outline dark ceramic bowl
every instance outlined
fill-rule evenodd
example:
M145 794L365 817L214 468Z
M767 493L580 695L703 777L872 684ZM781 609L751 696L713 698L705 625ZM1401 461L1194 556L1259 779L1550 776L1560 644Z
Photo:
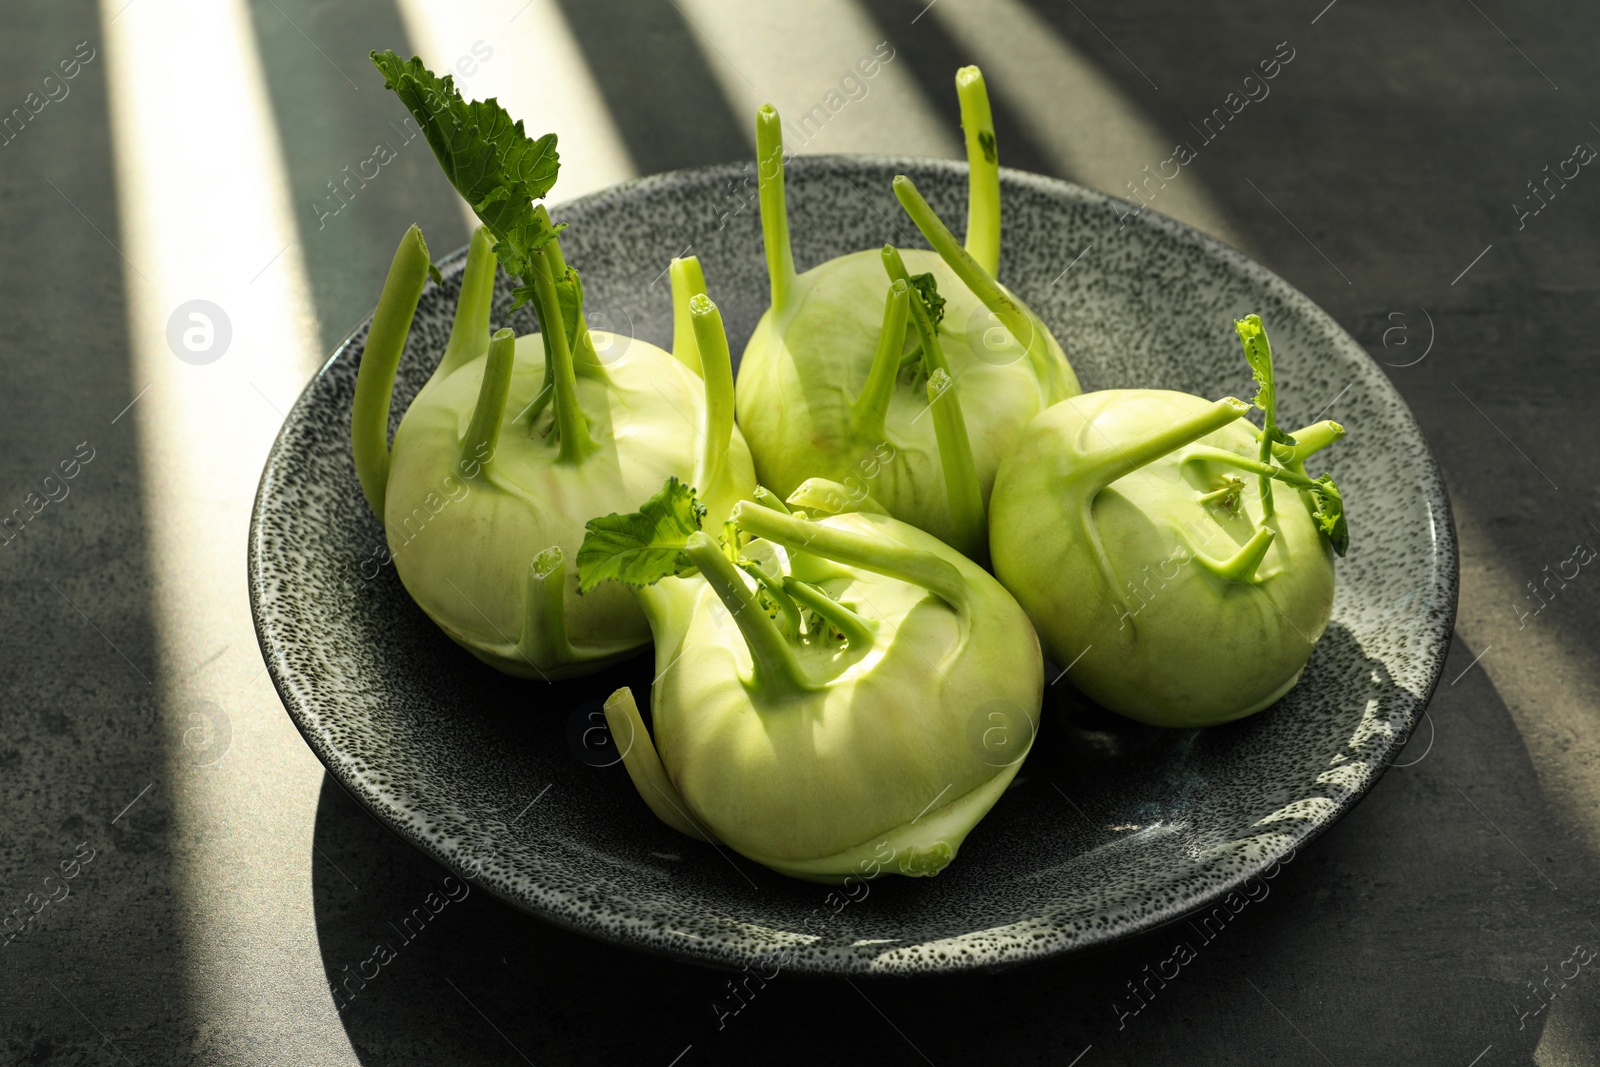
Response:
M265 466L250 532L249 581L259 642L287 711L330 773L373 814L423 851L516 907L584 934L688 960L733 967L777 961L797 971L837 974L954 972L1054 957L1140 933L1219 902L1317 836L1355 804L1398 752L1429 699L1444 663L1457 600L1457 551L1444 485L1414 419L1378 367L1330 317L1279 278L1218 242L1154 213L1121 222L1118 202L1061 181L1003 171L1005 244L1001 275L1059 337L1085 388L1164 387L1211 397L1250 394L1249 373L1230 322L1253 310L1265 316L1275 345L1284 426L1333 416L1351 431L1325 458L1346 497L1353 547L1339 565L1334 617L1300 684L1275 707L1241 722L1197 732L1142 727L1086 704L1061 681L1048 686L1041 733L1015 784L967 840L957 861L934 880L888 878L844 892L786 879L737 856L685 838L658 822L637 795L602 727L600 700L620 684L649 687L650 656L582 680L554 684L501 677L452 644L412 603L382 553L385 536L358 489L347 432L365 325L344 342L294 406ZM669 258L697 254L738 353L768 302L758 214L734 166L649 177L580 199L559 210L567 258L582 270L594 324L670 345ZM800 267L887 242L922 246L889 190L893 175L908 172L946 220L965 216L965 167L947 162L863 157L800 157L787 173L795 252ZM444 285L426 287L398 377L393 424L440 357L457 295L464 251L441 263ZM502 275L494 322L532 330Z

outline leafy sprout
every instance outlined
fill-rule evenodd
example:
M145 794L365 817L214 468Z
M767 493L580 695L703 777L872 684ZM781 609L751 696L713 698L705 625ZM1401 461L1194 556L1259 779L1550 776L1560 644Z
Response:
M593 518L586 524L586 535L577 555L581 592L587 593L603 581L614 580L630 586L647 586L669 575L683 576L696 568L683 550L688 536L699 531L707 510L696 499L696 490L673 477L636 512Z

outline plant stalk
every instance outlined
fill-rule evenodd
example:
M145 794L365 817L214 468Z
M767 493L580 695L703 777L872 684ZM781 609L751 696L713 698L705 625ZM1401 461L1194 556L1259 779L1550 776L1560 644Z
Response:
M435 378L446 377L463 365L485 354L489 346L491 305L496 277L497 259L492 251L493 239L486 227L478 226L472 236L450 335L443 355L434 373Z
M992 276L998 273L1001 234L1000 193L997 150L991 109L982 73L977 66L966 66L957 71L956 82L969 167L969 200L965 248L974 261Z
M587 421L578 401L572 356L551 269L552 265L546 249L532 254L535 293L538 303L537 309L546 350L551 382L554 387L553 400L559 444L558 461L566 463L578 464L595 450L595 444L589 433Z
M1227 397L1216 401L1200 412L1176 424L1124 443L1109 445L1085 456L1077 467L1084 477L1091 478L1100 489L1137 469L1173 452L1236 420L1250 410L1251 405L1235 398Z
M1341 439L1346 432L1343 426L1333 420L1324 420L1301 429L1291 435L1296 443L1292 446L1275 443L1273 447L1273 456L1286 466L1302 473L1305 460Z
M888 290L878 345L865 385L852 405L852 413L858 437L875 441L881 439L899 368L910 303L909 285L903 280L895 280Z
M792 576L786 576L783 580L783 586L800 605L814 612L844 635L852 652L868 649L874 643L876 635L870 623L852 610L815 587Z
M797 696L818 688L804 673L791 646L776 624L757 603L755 594L746 584L738 568L728 560L715 541L702 532L696 532L687 539L685 551L731 614L750 650L755 667L756 685L770 695ZM756 508L766 514L776 514L763 508Z
M696 485L703 497L712 497L732 476L728 452L734 424L735 394L730 352L720 311L707 295L700 293L689 299L689 310L705 388L705 418L702 430L702 448L696 475Z
M894 245L885 245L881 252L882 260L887 275L891 282L904 282L910 287L910 276L899 251ZM905 369L920 361L923 349L918 339L898 359L897 372Z
M674 258L669 266L674 327L673 356L703 378L702 362L695 338L695 332L690 310L690 303L693 297L708 293L703 271L696 257Z
M782 500L764 486L757 485L752 495L754 502L785 515L791 514L790 510Z
M770 596L784 618L788 628L788 634L794 639L798 639L801 633L801 615L783 580L769 575L760 564L746 557L735 561L737 566L756 580L766 593Z
M558 546L551 546L534 557L530 564L526 582L522 631L519 637L519 651L538 669L555 666L570 660L570 646L565 625L564 596L564 555Z
M924 353L924 364L928 371L927 393L945 483L952 545L982 565L987 555L987 523L978 475L962 410L944 354L923 301L919 295L910 301L912 314Z
M490 339L483 377L471 420L461 443L459 457L464 461L477 461L480 474L492 464L501 431L514 363L515 337L512 329L502 328Z
M757 114L757 154L759 199L766 258L771 285L773 315L780 316L784 313L795 284L796 272L792 253L784 187L784 157L781 120L775 108L769 104L761 106Z
M564 314L560 317L568 334L568 343L573 353L574 374L579 377L608 381L609 377L596 349L583 309L582 289L580 280L578 286L579 298L574 308L574 321L568 322ZM552 279L559 282L567 276L568 268L560 244L558 234L543 203L535 205L533 213L541 233L549 233L549 238L541 249L548 258Z
M688 814L688 806L666 773L641 717L630 688L624 687L615 691L603 705L604 714L613 738L622 750L622 758L630 778L647 806L667 825L691 837L714 844L716 840Z
M1256 571L1275 538L1275 531L1266 527L1261 527L1229 559L1219 562L1200 552L1194 553L1196 559L1209 572L1225 580L1242 582L1254 579Z
M739 503L732 513L733 520L744 530L756 536L776 542L792 553L803 552L899 579L926 589L959 610L965 610L968 603L967 589L959 570L951 563L929 551L881 541L815 522L782 515L754 504Z
M1195 450L1185 457L1184 462L1213 462L1234 467L1242 471L1256 474L1264 479L1280 481L1296 489L1315 493L1321 486L1303 473L1244 457L1223 449L1207 447Z
M358 371L351 420L351 435L354 463L364 495L377 517L383 519L390 460L388 444L388 418L396 372L431 262L421 231L415 224L406 231L398 245L376 308Z
M1030 353L1037 341L1032 321L1014 299L1001 288L990 272L962 247L920 194L910 179L902 174L893 180L894 192L910 218L949 267L985 305Z

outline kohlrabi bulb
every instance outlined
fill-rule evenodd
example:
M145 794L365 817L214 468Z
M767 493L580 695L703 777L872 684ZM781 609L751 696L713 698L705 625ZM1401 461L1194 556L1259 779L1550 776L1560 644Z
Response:
M627 689L617 690L605 707L610 727L641 796L663 821L693 836L719 843L786 875L829 883L888 874L933 876L953 859L966 836L1011 783L1036 734L1044 674L1037 637L1018 603L986 572L937 539L876 510L790 514L771 493L737 506L719 541L699 531L691 490L673 482L636 514L596 519L578 561L585 585L612 577L634 584L654 631L658 673L651 691L652 739ZM812 483L802 496L839 499L845 491L837 485Z
M737 383L738 415L763 483L784 497L810 476L827 478L877 499L893 514L982 561L987 539L985 512L996 469L1017 435L1035 413L1080 389L1060 347L1039 318L996 280L1000 247L999 179L993 125L983 80L976 67L966 67L956 75L971 176L966 245L960 245L904 176L894 179L895 195L935 251L882 249L845 255L797 275L791 253L783 183L783 148L779 115L768 105L757 118L760 203L772 299L742 356Z
M413 599L448 635L483 661L512 675L552 679L588 673L640 649L651 640L648 623L632 596L616 585L579 597L572 559L583 539L585 520L596 513L633 507L671 475L706 485L705 502L720 516L754 488L751 457L733 421L732 373L725 339L715 351L700 353L688 328L689 304L705 284L693 260L673 261L672 274L678 329L675 356L641 340L588 330L583 324L580 288L564 329L556 279L572 280L553 238L536 254L532 297L544 328L540 334L514 338L505 328L490 338L489 315L497 262L484 229L473 235L452 333L439 367L407 408L388 451L384 438L395 371L428 267L427 250L415 226L400 243L360 367L352 424L358 473L372 508L382 517L395 569Z
M568 559L580 546L587 517L634 504L669 475L693 480L720 515L754 487L752 460L734 423L732 373L725 337L701 357L688 317L694 301L705 301L702 273L693 259L671 263L676 325L673 355L640 341L588 329L581 280L564 262L555 227L542 204L560 172L555 134L533 138L492 99L469 101L416 58L373 52L372 61L420 127L446 176L484 224L473 236L454 323L442 360L402 418L390 452L386 430L395 374L427 274L435 270L416 226L402 239L379 302L359 369L351 425L354 465L370 507L382 518L397 572L414 600L447 634L485 662L511 674L549 679L589 673L642 647L650 639L645 619L631 599L612 590L580 599ZM497 263L518 281L516 301L531 301L542 329L536 340L488 330Z
M1032 618L1046 651L1079 690L1106 708L1152 725L1198 727L1235 720L1270 706L1294 686L1331 617L1335 558L1348 544L1341 500L1331 478L1308 479L1302 463L1344 434L1336 423L1320 422L1289 436L1276 429L1270 350L1258 316L1237 324L1261 389L1255 401L1267 414L1264 432L1241 417L1251 406L1233 398L1210 402L1189 394L1162 390L1109 390L1085 394L1045 410L1024 432L998 472L989 515L994 571Z

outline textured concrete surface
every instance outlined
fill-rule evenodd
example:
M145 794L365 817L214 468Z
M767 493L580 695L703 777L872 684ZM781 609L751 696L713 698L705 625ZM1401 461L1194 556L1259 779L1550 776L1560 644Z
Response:
M1600 178L1568 162L1580 141L1600 145L1599 8L1576 2L1291 3L818 0L761 8L720 0L485 0L462 11L424 0L31 1L0 7L0 115L30 107L30 118L0 146L0 514L55 495L0 552L0 913L37 914L28 933L0 950L0 1061L32 1064L797 1063L1593 1064L1600 1061L1600 974L1574 946L1600 950L1600 581L1589 573L1533 588L1600 533L1597 491ZM1150 204L1222 236L1308 292L1385 364L1433 443L1451 488L1463 546L1461 621L1443 685L1407 753L1358 809L1275 878L1271 889L1140 1007L1127 988L1172 953L1171 931L1095 956L988 977L903 984L773 981L718 1028L723 976L590 944L473 895L442 913L339 1013L327 990L445 875L366 817L325 780L262 678L243 592L243 532L274 421L319 360L370 308L398 232L419 220L439 251L462 244L467 225L419 144L407 147L332 218L327 185L370 156L399 114L364 62L370 47L418 48L434 66L492 50L466 82L562 135L568 195L637 173L749 156L751 100L804 110L885 39L896 57L805 149L955 153L954 66L982 61L994 87L1003 161L1125 194L1185 140L1199 152ZM207 368L165 355L166 293L215 298L235 320L235 347ZM118 134L151 99L165 102L148 121L174 138L165 193L137 180L161 168ZM1195 128L1280 47L1294 58L1206 144ZM214 208L220 190L265 176L283 203L282 239L259 202ZM95 53L67 84L43 82L83 41ZM261 108L219 114L233 86ZM188 270L165 248L161 233L183 237ZM44 476L91 452L69 481Z

